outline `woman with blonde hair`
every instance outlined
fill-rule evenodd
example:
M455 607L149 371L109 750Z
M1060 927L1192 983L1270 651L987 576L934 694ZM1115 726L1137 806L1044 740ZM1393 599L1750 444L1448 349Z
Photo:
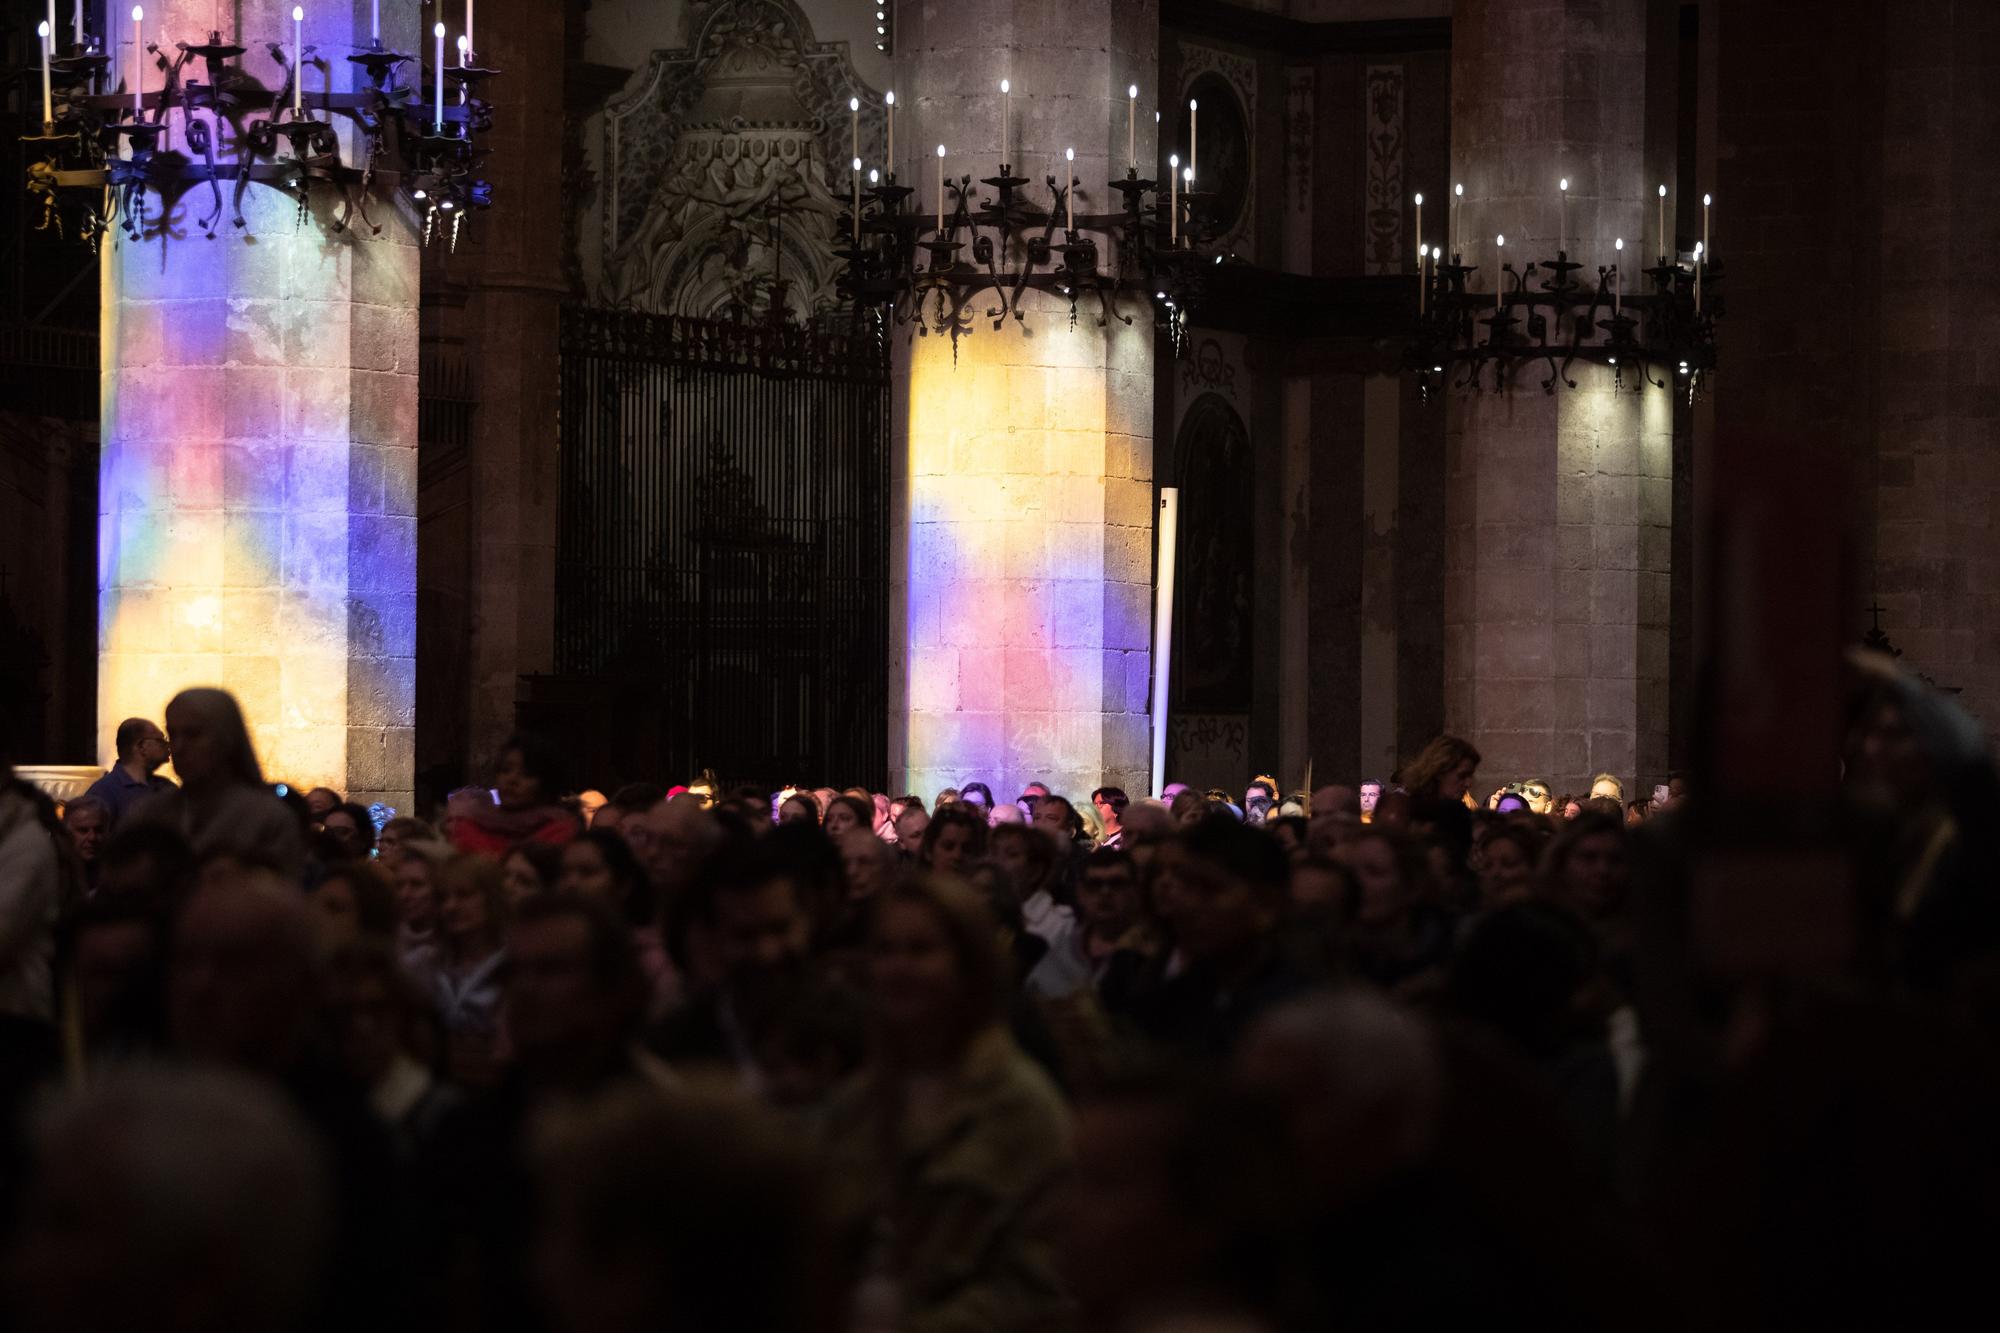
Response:
M1401 784L1409 793L1411 826L1418 832L1431 832L1447 845L1447 850L1457 864L1465 864L1471 848L1472 834L1468 793L1482 759L1479 751L1468 742L1452 735L1439 735L1401 769Z
M446 1039L448 1069L454 1080L470 1087L487 1085L496 1069L505 958L504 942L512 908L501 864L480 855L459 855L444 865L438 875L438 944L427 987Z
M829 1105L824 1121L836 1210L862 1279L857 1304L890 1306L907 1333L975 1327L1001 1333L1059 1326L1067 1314L1055 1273L1055 1193L1071 1166L1067 1114L1055 1086L1016 1046L1003 1021L1003 964L991 917L973 892L951 880L918 875L877 895L866 961L874 1040L866 1065Z

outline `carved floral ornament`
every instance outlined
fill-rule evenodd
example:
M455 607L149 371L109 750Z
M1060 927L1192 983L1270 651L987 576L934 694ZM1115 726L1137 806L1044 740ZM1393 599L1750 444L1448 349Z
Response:
M875 103L881 96L857 77L843 43L820 43L793 0L692 0L687 17L688 46L656 53L606 110L603 158L608 185L603 214L605 264L600 299L622 307L702 317L766 311L776 291L793 315L809 316L838 304L835 219L844 205L829 187L829 163L836 178L846 171L849 97ZM880 129L863 126L863 155L881 160Z

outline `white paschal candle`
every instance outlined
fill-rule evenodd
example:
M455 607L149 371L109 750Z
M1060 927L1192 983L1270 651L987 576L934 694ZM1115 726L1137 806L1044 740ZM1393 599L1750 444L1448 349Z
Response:
M1170 155L1169 183L1170 187L1170 244L1174 246L1178 245L1178 209L1179 161L1178 154Z
M1073 192L1075 183L1073 164L1075 157L1075 152L1073 146L1065 149L1065 177L1066 229L1074 232Z
M38 24L38 36L41 49L41 72L43 123L45 128L53 124L51 67L52 31L47 21Z
M1658 232L1660 252L1663 262L1673 253L1668 242L1664 217L1667 187L1664 183L1657 186L1658 208Z
M85 32L83 8L82 0L76 0L73 17L73 40L75 48L80 52L85 49ZM50 41L53 45L53 34Z
M1414 195L1415 219L1415 233L1420 240L1423 234L1422 217L1423 196L1420 191ZM1419 270L1421 279L1423 268L1422 261L1422 252L1420 247L1420 263Z
M302 30L303 8L295 5L292 11L295 28L293 50L293 73L294 85L293 108L295 118L300 114L302 101L302 89L304 74L302 60Z
M465 30L460 42L462 57L462 64L468 64L473 57L474 45L474 0L465 0Z
M852 238L858 246L860 224L860 185L861 159L857 156L851 159L852 181Z
M1007 165L1009 154L1011 107L1011 87L1009 79L1001 79L1000 86L1003 101L1001 121L1001 145L1000 160L1003 168Z
M855 158L859 157L859 99L851 96L850 100L851 156Z
M1567 225L1567 194L1569 187L1569 181L1567 177L1562 177L1559 182L1559 190L1561 198L1558 249L1559 256L1566 253Z
M133 34L134 64L132 88L135 121L143 118L144 56L143 25L144 11L142 6L134 6L130 13L135 28Z
M1495 306L1496 312L1501 311L1504 288L1504 251L1505 239L1504 234L1496 235L1496 283Z
M1128 164L1132 170L1136 171L1136 101L1138 90L1136 84L1128 85Z
M380 0L371 0L371 39L378 48L380 44L379 22Z
M441 135L443 131L445 38L446 30L443 22L437 22L433 29L435 44L434 68L435 132Z
M885 93L885 102L887 109L887 156L884 169L892 179L895 173L895 92L891 90Z
M1623 242L1622 237L1615 240L1615 257L1613 269L1614 275L1614 318L1619 317L1622 298L1622 256Z
M1191 98L1189 102L1190 116L1190 152L1188 170L1191 174L1198 167L1198 102Z
M1446 253L1453 256L1457 255L1456 244L1459 233L1458 216L1464 194L1463 183L1455 183L1454 193L1448 214L1448 219Z
M940 142L936 149L937 167L936 200L937 230L941 240L944 233L944 184L946 149Z

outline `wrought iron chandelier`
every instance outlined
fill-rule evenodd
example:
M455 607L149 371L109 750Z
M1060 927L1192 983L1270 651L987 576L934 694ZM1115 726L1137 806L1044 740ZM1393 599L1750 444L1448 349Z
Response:
M838 253L845 265L837 287L860 310L871 310L922 337L940 333L956 340L973 326L977 297L992 294L983 312L997 331L1010 319L1026 323L1021 298L1029 290L1052 293L1068 301L1070 328L1075 328L1079 303L1094 303L1097 325L1136 322L1126 300L1144 301L1178 355L1185 342L1185 318L1220 258L1204 252L1213 233L1210 194L1193 189L1194 176L1171 159L1176 179L1165 190L1133 168L1109 185L1124 198L1119 212L1078 213L1073 169L1045 176L1040 190L1003 161L997 174L978 181L991 193L982 196L970 174L950 177L940 144L934 208L924 213L909 207L914 189L871 171L864 189L859 158L854 159L851 209L839 221L849 246Z
M980 180L993 194L979 199L970 174L943 183L947 206L941 214L918 213L906 207L913 190L890 179L862 189L859 213L842 216L851 245L840 253L847 266L838 286L862 308L876 308L920 335L945 334L955 341L974 324L974 299L990 291L994 301L983 312L997 331L1009 318L1026 323L1020 297L1028 290L1051 292L1068 300L1070 328L1075 327L1079 302L1094 301L1098 326L1136 322L1121 298L1134 297L1149 304L1155 324L1168 334L1176 356L1184 346L1186 311L1199 299L1208 275L1222 259L1203 252L1211 233L1206 193L1177 189L1171 202L1135 170L1109 184L1125 197L1121 213L1077 214L1074 209L1075 176L1065 184L1052 174L1046 176L1047 205L1028 196L1029 181L1002 163L998 175ZM1104 264L1105 246L1115 246L1116 264Z
M1715 286L1722 273L1701 241L1686 259L1664 253L1639 274L1651 288L1626 293L1622 262L1627 247L1618 238L1612 263L1597 266L1594 281L1579 276L1586 267L1559 247L1555 259L1524 264L1498 263L1496 289L1476 290L1472 285L1482 266L1466 265L1456 247L1446 263L1441 248L1420 247L1418 321L1406 358L1425 400L1445 386L1469 392L1508 392L1520 367L1539 362L1548 367L1539 387L1552 396L1558 383L1577 388L1568 371L1576 361L1604 364L1612 370L1614 391L1623 390L1627 370L1658 389L1673 384L1692 401L1717 363L1716 320L1724 311ZM1494 237L1495 253L1505 254L1505 234ZM1663 235L1666 186L1659 187ZM1705 236L1710 196L1703 196ZM1421 226L1422 195L1415 196Z
M40 24L43 106L41 133L22 136L30 151L27 189L42 202L41 226L74 231L92 244L117 221L134 240L145 234L149 191L169 210L183 196L206 185L211 202L199 225L213 239L226 210L236 229L247 227L241 201L253 183L294 195L302 222L317 190L335 190L342 206L331 227L343 231L356 213L373 232L381 229L368 215L368 189L379 178L399 187L423 220L423 241L443 238L454 247L465 212L491 205L491 185L476 174L477 135L491 128L491 108L478 91L497 71L476 66L468 35L457 38L458 65L446 65L444 24L437 24L429 86L398 82L398 72L417 57L384 48L378 33L369 46L345 57L365 73L365 86L354 92L332 92L331 62L302 40L303 10L294 7L292 41L265 43L285 77L274 91L233 62L247 50L211 31L203 43L176 42L171 53L144 39L143 8L134 7L131 52L109 53L78 17L73 42L58 55L49 23ZM359 165L342 161L335 115L353 123L362 149ZM303 74L309 64L321 73L319 92L308 92ZM130 87L115 92L120 64L130 73ZM146 87L153 69L164 75L160 86ZM186 67L199 60L200 79Z

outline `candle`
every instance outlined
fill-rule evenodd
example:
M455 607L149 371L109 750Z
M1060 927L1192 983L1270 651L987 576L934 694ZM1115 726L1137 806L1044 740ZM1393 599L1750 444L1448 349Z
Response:
M1703 239L1697 264L1696 285L1696 307L1698 311L1701 306L1701 288L1704 276L1703 271L1709 255L1710 215L1712 196L1705 193L1702 200L1703 208Z
M859 153L859 101L858 97L850 97L851 155L858 159Z
M1178 205L1179 159L1176 153L1170 156L1170 170L1169 174L1170 194L1170 244L1177 247L1178 243Z
M1414 195L1415 217L1415 233L1420 239L1423 232L1421 218L1423 202L1423 194L1419 192ZM1423 251L1420 246L1420 258L1419 273L1421 282L1423 267L1422 263Z
M455 44L461 68L469 67L472 57L470 38L466 35L461 33L456 39Z
M1566 254L1567 220L1567 193L1569 186L1569 181L1567 177L1562 177L1559 182L1559 190L1561 198L1560 221L1558 240L1558 253L1560 258Z
M42 27L38 24L37 35L43 39L46 45L53 49L53 35L56 30L56 15L55 0L46 0L46 32L42 32Z
M75 48L80 52L85 48L85 34L83 8L82 0L76 0L73 18L73 34ZM50 40L53 46L53 33Z
M1428 246L1420 243L1419 252L1419 315L1423 314L1425 306Z
M294 85L293 108L295 119L300 115L301 109L303 75L302 52L302 30L303 8L295 5L292 12L295 27L293 53L293 65Z
M889 175L893 178L895 167L895 93L891 90L884 95L887 108L887 156L885 165Z
M999 83L1003 99L1003 105L1001 121L1001 146L1000 159L1003 170L1007 166L1009 154L1009 138L1011 102L1011 89L1009 80L1004 79Z
M1657 189L1658 201L1658 231L1661 257L1663 264L1672 252L1668 242L1664 217L1667 188L1665 184L1660 184Z
M1622 256L1623 242L1622 237L1615 240L1614 247L1616 254L1613 267L1614 277L1614 318L1618 317L1620 313L1622 294Z
M852 238L858 246L860 223L860 181L861 159L857 156L852 159Z
M375 46L379 49L380 45L379 26L379 20L380 0L371 0L371 38Z
M1698 313L1702 307L1702 282L1705 247L1704 242L1697 242L1693 254L1694 278L1694 307Z
M936 201L937 229L941 239L945 231L944 216L944 183L946 148L941 142L936 149L938 165Z
M434 72L435 104L435 132L441 135L443 131L444 42L446 29L441 21L434 25L433 31L435 40Z
M1066 226L1069 231L1074 232L1073 191L1075 180L1073 173L1073 164L1075 156L1074 148L1070 147L1065 150L1066 169L1065 167L1065 179Z
M1198 165L1198 105L1195 99L1190 99L1189 103L1190 115L1190 153L1188 170L1191 174Z
M1136 84L1128 85L1128 164L1131 170L1136 172L1136 101L1138 90Z
M143 119L144 50L143 33L143 7L135 5L131 12L134 29L133 37L134 53L133 104L135 121Z
M1496 313L1501 310L1504 290L1504 276L1505 272L1504 255L1505 234L1496 235L1496 282L1495 305Z
M1446 252L1455 256L1457 252L1455 246L1455 242L1458 235L1458 216L1464 193L1462 182L1454 185L1454 195L1448 217L1447 240Z
M41 69L43 120L45 129L53 125L51 70L50 60L53 41L50 25L45 21L37 25L41 48Z
M474 0L465 0L465 30L460 42L463 55L462 64L470 61L474 47Z

